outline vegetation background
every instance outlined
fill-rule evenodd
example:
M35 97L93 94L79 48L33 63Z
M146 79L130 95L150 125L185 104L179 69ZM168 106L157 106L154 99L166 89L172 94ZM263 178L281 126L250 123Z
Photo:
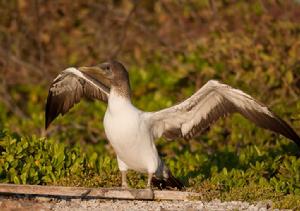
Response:
M63 118L58 118L51 126L48 131L44 131L44 109L49 85L55 76L66 67L97 64L113 57L123 62L129 70L135 105L149 111L160 109L169 106L188 97L210 79L216 79L243 90L268 105L276 113L291 124L299 134L300 126L300 4L293 0L181 0L143 1L107 0L80 0L76 1L66 0L49 1L35 0L0 0L0 181L9 183L103 187L120 186L120 178L113 150L106 140L101 121L107 105L100 102L82 101ZM161 140L157 142L159 150L173 172L186 185L187 189L202 192L204 201L216 198L223 200L244 200L249 201L272 200L275 207L300 209L300 166L299 149L291 141L267 131L260 129L239 115L234 115L226 119L221 120L206 133L197 138L187 141L179 140L172 142ZM132 187L145 187L144 175L131 172L130 183Z

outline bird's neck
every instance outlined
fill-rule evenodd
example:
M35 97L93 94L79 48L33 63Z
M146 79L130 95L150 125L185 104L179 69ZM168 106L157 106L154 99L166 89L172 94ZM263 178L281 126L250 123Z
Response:
M121 89L120 87L116 87L112 86L110 92L108 100L108 107L110 111L114 111L121 110L128 106L131 107L132 105L130 95L130 91L128 90Z
M131 90L130 85L128 80L117 80L113 82L111 86L110 95L112 94L114 95L118 95L122 97L127 98L130 102L131 98Z

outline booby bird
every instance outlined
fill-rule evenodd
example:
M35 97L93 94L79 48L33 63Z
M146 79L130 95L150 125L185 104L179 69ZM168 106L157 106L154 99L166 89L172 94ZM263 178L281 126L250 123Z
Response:
M198 135L205 131L208 127L221 117L236 112L241 114L246 118L263 128L276 132L292 140L300 147L300 138L294 130L283 120L270 111L267 107L242 91L231 87L215 80L210 80L201 88L190 97L184 101L174 106L155 112L146 112L139 109L134 106L131 101L131 92L128 73L124 66L118 61L110 61L98 65L89 67L69 68L62 71L54 80L50 87L46 105L46 128L60 114L64 114L84 97L93 98L108 103L107 109L104 116L104 125L105 133L117 156L118 166L122 176L122 187L128 187L127 183L126 174L127 170L131 169L140 172L144 172L148 174L148 178L147 187L151 189L151 184L155 181L162 182L166 185L172 187L183 188L182 184L176 179L172 175L170 171L159 156L155 144L155 140L161 137L168 139L189 139Z

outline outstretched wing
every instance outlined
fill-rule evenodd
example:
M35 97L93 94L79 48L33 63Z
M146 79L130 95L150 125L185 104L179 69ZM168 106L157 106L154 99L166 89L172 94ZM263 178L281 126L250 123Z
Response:
M149 116L149 122L153 133L156 139L157 138L162 136L168 139L182 138L189 139L199 134L220 118L232 113L237 112L261 127L279 133L292 140L300 147L300 138L292 128L284 121L271 112L266 106L258 102L250 96L242 91L213 80L209 81L191 97L179 104L169 108L156 112L151 113Z
M109 88L100 81L95 79L90 75L86 74L75 68L68 68L61 72L54 80L49 89L49 91L46 106L46 116L45 127L47 128L54 119L60 114L64 115L71 108L77 103L79 102L82 97L93 98L107 102L109 94Z

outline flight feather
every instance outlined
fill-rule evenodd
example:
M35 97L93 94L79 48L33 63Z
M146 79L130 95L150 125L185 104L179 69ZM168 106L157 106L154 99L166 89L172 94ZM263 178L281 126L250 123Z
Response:
M46 129L54 119L60 114L64 115L64 114L84 97L101 100L102 101L107 102L108 97L109 93L109 88L100 82L89 75L83 73L75 68L68 68L60 73L54 80L49 89L49 91L46 106L46 121L45 123Z
M263 128L279 133L292 140L300 147L300 139L296 132L283 120L278 117L273 113L264 105L254 99L250 95L214 80L210 80L205 85L189 98L179 104L151 114L150 119L152 130L155 137L158 138L162 136L168 139L173 139L180 138L189 139L199 134L220 118L236 112Z

